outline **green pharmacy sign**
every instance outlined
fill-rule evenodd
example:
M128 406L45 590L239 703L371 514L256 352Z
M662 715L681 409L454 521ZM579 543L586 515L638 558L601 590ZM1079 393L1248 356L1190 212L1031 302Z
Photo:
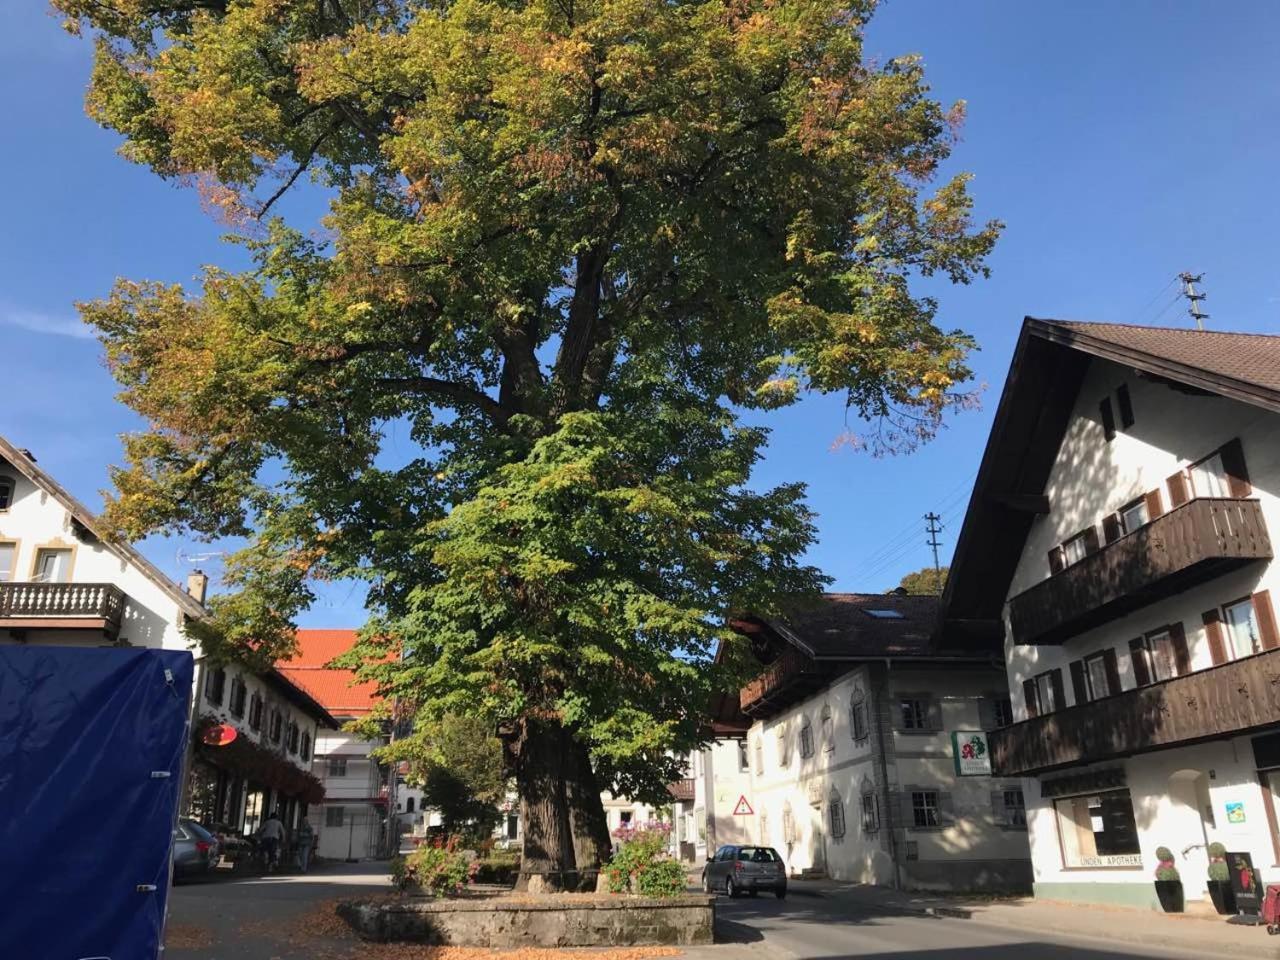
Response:
M992 772L989 750L986 733L978 731L956 731L951 733L951 739L956 776L990 776Z

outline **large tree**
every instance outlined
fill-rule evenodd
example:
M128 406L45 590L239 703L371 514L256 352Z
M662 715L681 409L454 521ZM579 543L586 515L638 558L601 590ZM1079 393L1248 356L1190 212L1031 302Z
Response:
M727 609L767 611L818 587L821 577L798 560L813 534L798 485L757 492L747 485L765 435L735 422L738 410L789 405L807 391L842 393L871 447L904 447L929 437L962 393L971 338L935 325L935 303L912 285L932 273L965 283L981 272L999 225L974 225L964 175L934 183L962 113L931 101L918 60L865 61L862 40L871 0L53 0L72 26L97 38L89 113L124 137L123 154L165 177L195 184L250 248L256 266L238 274L207 268L198 290L129 281L83 311L100 332L124 398L151 426L128 440L107 513L121 537L176 530L247 540L230 562L204 646L213 656L268 660L286 651L316 578L361 577L369 581L371 620L355 660L425 726L449 711L483 717L500 729L526 817L525 868L567 883L606 854L601 787L655 798L676 770L670 756L702 737L698 714L723 665L711 663ZM332 198L322 233L275 219L278 198L308 182Z
M904 575L897 588L913 595L933 595L940 596L944 589L949 571L949 567L945 566L938 568L930 566Z

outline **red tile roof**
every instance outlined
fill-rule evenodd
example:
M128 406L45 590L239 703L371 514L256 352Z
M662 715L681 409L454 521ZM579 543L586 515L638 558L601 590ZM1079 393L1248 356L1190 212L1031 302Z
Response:
M339 717L353 717L368 714L378 700L375 683L369 682L355 682L354 671L327 667L332 659L349 650L356 640L356 631L352 629L301 629L297 631L298 653L291 659L277 664L277 669L292 682L308 693L331 713Z

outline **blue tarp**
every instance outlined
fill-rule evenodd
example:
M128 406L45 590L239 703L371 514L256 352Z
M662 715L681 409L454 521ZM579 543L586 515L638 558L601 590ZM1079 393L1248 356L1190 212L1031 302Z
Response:
M8 960L153 960L158 956L168 894L170 845L180 796L193 670L193 656L181 651L0 645L0 958Z

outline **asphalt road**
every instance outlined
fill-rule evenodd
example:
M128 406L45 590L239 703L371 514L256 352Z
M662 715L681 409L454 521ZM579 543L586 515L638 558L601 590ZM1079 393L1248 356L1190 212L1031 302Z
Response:
M822 897L793 895L781 902L770 895L734 900L719 898L717 905L718 938L727 942L713 949L727 958L740 956L774 960L1005 960L1132 960L1150 958L1202 960L1203 952L1181 953L1164 948L1143 949L1089 937L1084 929L1079 937L1066 938L1055 934L1032 934L969 920L893 915L844 901L837 895Z

